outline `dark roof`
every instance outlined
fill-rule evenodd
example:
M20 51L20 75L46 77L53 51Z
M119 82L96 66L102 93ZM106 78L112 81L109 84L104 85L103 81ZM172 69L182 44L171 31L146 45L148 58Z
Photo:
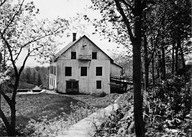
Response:
M75 44L83 38L86 38L87 39L95 46L101 51L110 59L111 63L112 63L118 66L122 68L122 67L118 65L115 63L114 62L114 60L108 55L100 48L92 41L85 35L83 35L83 36L76 40L72 42L71 42L62 49L55 55L54 60L55 62L59 57L60 56L64 53Z

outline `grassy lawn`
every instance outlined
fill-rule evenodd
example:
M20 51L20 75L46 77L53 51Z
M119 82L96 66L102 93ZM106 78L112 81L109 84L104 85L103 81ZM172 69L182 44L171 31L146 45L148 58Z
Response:
M31 94L21 95L17 95L16 102L16 104L17 124L21 124L26 125L27 123L31 118L37 120L42 116L47 116L49 120L57 116L64 112L67 114L71 113L71 111L70 104L72 103L75 105L79 101L70 97L64 96L55 95L43 93L40 94ZM6 116L10 117L10 111L8 106L6 102L2 98L2 109Z
M60 95L41 93L39 94L27 94L17 95L16 102L17 125L20 125L20 127L25 127L30 119L33 119L37 121L43 116L46 116L48 120L56 118L64 113L68 115L72 113L73 112L73 108L71 108L71 104L74 106L87 107L88 109L97 108L102 108L107 106L110 104L117 98L118 94L114 94L108 95L104 97L98 97L90 95L68 95L64 94ZM2 99L1 107L7 117L9 117L10 113L9 108L5 101L5 100Z

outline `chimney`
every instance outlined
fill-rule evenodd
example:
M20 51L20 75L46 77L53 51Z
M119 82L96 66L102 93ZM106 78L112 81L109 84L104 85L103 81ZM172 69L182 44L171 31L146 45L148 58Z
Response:
M76 41L76 33L73 33L73 42Z

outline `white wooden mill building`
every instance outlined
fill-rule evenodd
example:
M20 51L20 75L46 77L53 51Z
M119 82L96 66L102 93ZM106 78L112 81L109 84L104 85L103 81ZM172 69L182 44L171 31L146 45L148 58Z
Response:
M95 93L104 92L108 94L111 93L111 81L112 77L120 78L122 73L122 67L114 63L113 59L111 58L95 44L85 35L76 40L76 33L73 33L73 41L66 46L60 51L56 55L51 61L50 65L49 82L49 89L54 89L59 92L66 93L85 93L90 94Z

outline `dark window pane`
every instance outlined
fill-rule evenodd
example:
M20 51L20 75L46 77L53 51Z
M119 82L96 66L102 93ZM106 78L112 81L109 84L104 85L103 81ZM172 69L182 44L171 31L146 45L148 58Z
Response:
M67 89L71 89L72 87L72 83L70 81L66 81L66 87Z
M73 87L74 89L78 89L78 82L76 81L74 82L73 83Z
M53 74L53 66L50 66L50 74Z
M56 75L56 67L54 65L53 70L53 74Z
M71 52L71 59L76 59L76 52Z
M92 52L92 59L97 59L97 52Z
M101 89L101 81L96 81L96 87L97 89Z
M81 67L81 76L87 76L87 67Z
M72 76L72 67L65 67L65 76Z
M102 76L102 67L96 67L96 76Z

